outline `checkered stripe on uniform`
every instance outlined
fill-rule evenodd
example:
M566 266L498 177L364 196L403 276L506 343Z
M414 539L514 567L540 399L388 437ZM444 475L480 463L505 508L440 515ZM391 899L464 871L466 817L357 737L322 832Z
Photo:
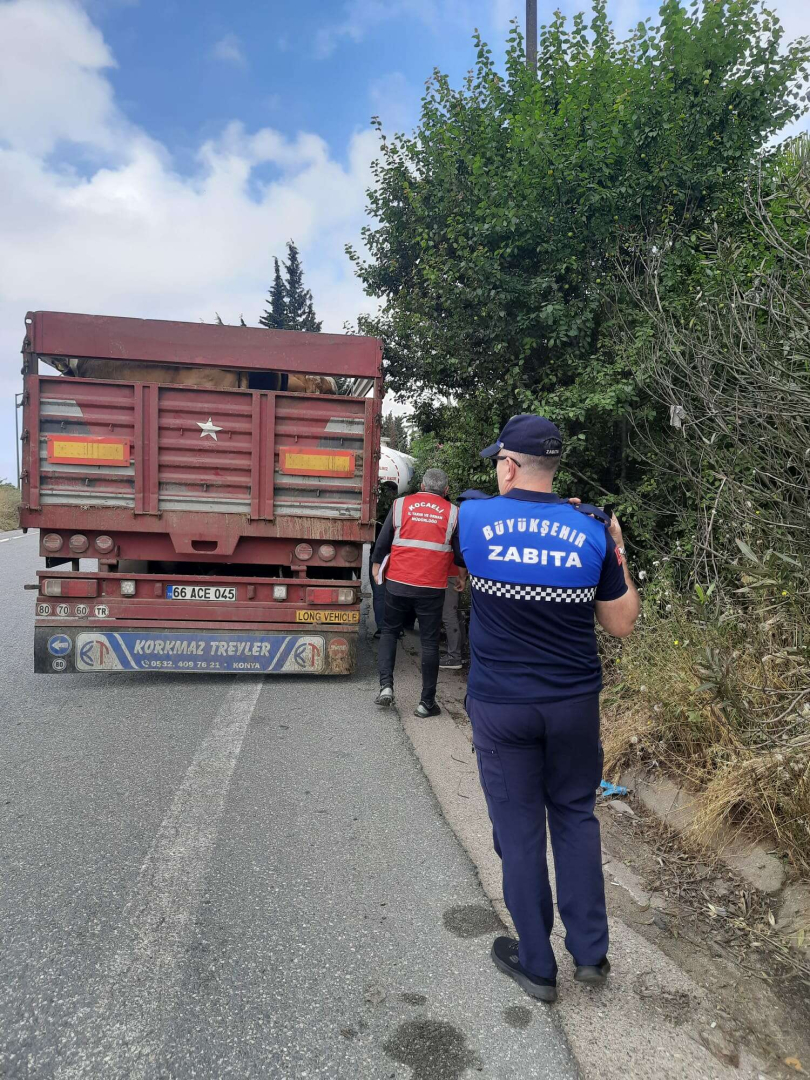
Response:
M500 582L471 576L470 580L472 588L480 592L511 599L530 600L543 600L564 603L582 603L594 600L596 592L596 587L581 588L570 588L543 586L534 586Z

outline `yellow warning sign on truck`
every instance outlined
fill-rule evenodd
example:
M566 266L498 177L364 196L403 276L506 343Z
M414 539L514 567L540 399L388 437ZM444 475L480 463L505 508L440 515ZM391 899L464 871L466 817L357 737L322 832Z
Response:
M310 610L296 610L296 621L307 623L340 624L355 624L360 622L360 613L356 611L326 610Z
M105 437L62 435L48 435L47 440L47 458L50 463L126 466L130 465L130 443L128 439Z
M355 453L351 451L310 447L279 447L279 468L282 473L296 475L338 477L352 477L355 472Z

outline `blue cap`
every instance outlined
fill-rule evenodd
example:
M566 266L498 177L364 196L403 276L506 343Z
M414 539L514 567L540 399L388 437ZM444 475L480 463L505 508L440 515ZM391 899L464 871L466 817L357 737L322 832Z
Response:
M511 418L506 424L500 434L496 443L481 451L481 458L493 458L502 450L539 457L560 458L563 439L558 428L546 418L533 414L520 414Z

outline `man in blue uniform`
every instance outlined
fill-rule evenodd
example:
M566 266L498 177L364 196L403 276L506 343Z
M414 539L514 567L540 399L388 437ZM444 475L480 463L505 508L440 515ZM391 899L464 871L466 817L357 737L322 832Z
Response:
M619 522L593 507L575 506L552 493L552 480L560 460L562 438L555 425L540 416L520 415L509 420L495 444L481 452L496 466L500 496L466 501L460 508L459 540L471 581L470 669L467 704L482 783L492 824L495 849L502 860L504 899L518 931L519 943L507 937L495 939L492 960L530 995L545 1001L556 1001L556 964L550 941L554 915L546 858L546 813L555 861L558 909L566 929L565 945L574 958L576 980L595 986L604 982L609 971L607 924L599 826L594 814L595 794L601 779L602 757L599 735L599 694L602 682L593 615L610 635L625 636L632 631L639 612L638 595L628 573Z

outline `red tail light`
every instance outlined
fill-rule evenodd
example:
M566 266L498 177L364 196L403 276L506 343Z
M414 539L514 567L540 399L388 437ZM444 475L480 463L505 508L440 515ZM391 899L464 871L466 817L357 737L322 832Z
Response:
M312 558L313 550L310 544L302 543L297 545L294 552L296 558L301 561L305 561Z
M77 554L86 551L89 546L88 538L82 534L73 534L69 540L69 546L70 550Z
M100 553L105 554L111 552L114 546L114 542L113 538L107 535L100 535L95 538L94 545L95 547Z
M336 555L336 550L334 546L330 544L322 544L318 550L318 555L322 561L332 561Z
M42 547L49 552L58 552L62 547L63 542L62 538L59 534L49 533L42 538Z
M338 590L333 588L315 587L306 589L306 602L313 604L328 604L338 602L337 594Z
M83 597L96 597L98 593L98 579L77 579L58 578L43 580L41 591L44 596Z

